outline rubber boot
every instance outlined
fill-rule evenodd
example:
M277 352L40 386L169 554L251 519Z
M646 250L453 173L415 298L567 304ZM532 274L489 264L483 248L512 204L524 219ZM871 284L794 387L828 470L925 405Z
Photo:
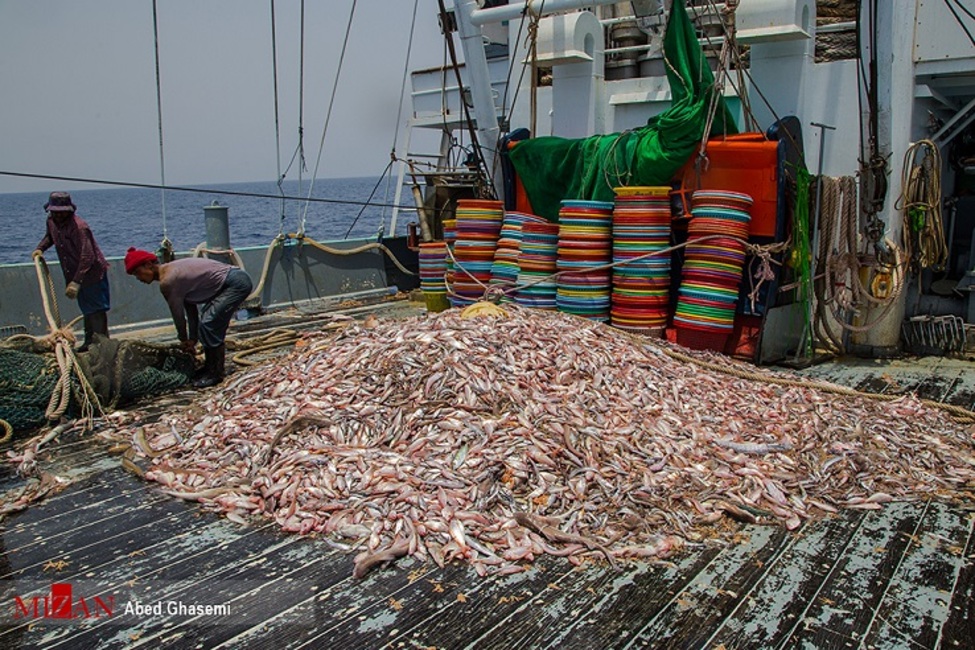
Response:
M211 348L204 348L204 354L205 358L204 367L204 373L199 377L192 381L192 385L196 388L207 388L218 384L222 381L224 376L225 354L225 345L221 345Z
M99 311L90 315L92 326L92 333L102 335L107 338L109 337L108 326L107 311Z
M87 314L83 316L84 339L82 345L75 350L80 353L87 352L91 343L94 327L93 318L94 314Z
M99 334L108 337L108 324L106 311L99 311L90 314L84 315L84 339L83 344L76 350L79 352L86 352L89 348L94 339L93 338L94 334Z

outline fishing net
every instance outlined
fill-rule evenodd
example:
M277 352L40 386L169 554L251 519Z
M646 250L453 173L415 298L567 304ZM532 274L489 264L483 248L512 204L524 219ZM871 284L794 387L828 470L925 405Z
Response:
M0 348L0 419L5 420L17 431L38 426L44 422L46 409L60 374L57 362L52 354L42 354L34 352L29 341L6 344Z
M87 352L77 354L78 366L97 397L102 410L108 410L126 402L167 392L186 384L194 373L194 358L175 347L138 341L111 339L96 335ZM28 336L19 336L0 342L0 419L7 421L16 432L38 427L47 421L46 413L61 374L57 359L39 340ZM71 402L64 416L76 417L85 398L81 382L76 374L72 374L70 381Z
M557 222L560 200L567 199L613 201L613 187L628 185L667 185L700 144L706 128L715 87L714 77L705 59L683 2L674 1L664 41L664 52L672 100L670 108L649 120L645 126L618 134L598 135L580 139L571 139L549 136L519 142L508 154L524 187L534 213ZM720 96L709 136L737 133L737 125Z

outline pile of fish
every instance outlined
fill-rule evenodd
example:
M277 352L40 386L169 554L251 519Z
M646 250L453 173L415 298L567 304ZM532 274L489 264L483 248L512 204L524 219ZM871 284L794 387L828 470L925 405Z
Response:
M889 402L833 394L813 387L738 378L668 357L667 348L576 316L508 307L506 317L462 318L458 309L410 319L353 323L338 333L308 335L288 358L232 375L223 386L189 409L134 430L133 447L150 462L146 476L177 497L199 501L239 522L271 517L286 531L319 536L340 549L359 550L354 575L363 575L372 565L409 554L438 563L465 558L482 574L516 572L542 553L566 556L572 561L665 557L680 547L733 529L726 517L742 521L776 521L794 530L807 519L846 508L877 509L890 500L959 495L975 488L972 428L909 396ZM793 376L749 368L770 378Z

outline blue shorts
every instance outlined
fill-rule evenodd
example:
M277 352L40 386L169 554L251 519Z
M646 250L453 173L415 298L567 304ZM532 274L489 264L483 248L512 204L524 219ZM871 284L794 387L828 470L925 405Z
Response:
M87 315L98 312L107 311L110 309L110 294L107 273L101 280L96 283L81 287L77 295L77 298L82 314Z

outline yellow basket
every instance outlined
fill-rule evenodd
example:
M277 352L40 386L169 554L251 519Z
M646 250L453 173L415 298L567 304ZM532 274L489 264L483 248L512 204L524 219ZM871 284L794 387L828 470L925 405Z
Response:
M612 189L617 196L629 196L642 195L658 197L663 196L667 196L672 189L668 186L623 186Z
M424 296L427 310L430 312L440 312L444 311L450 307L450 305L446 294L444 293L424 292Z

